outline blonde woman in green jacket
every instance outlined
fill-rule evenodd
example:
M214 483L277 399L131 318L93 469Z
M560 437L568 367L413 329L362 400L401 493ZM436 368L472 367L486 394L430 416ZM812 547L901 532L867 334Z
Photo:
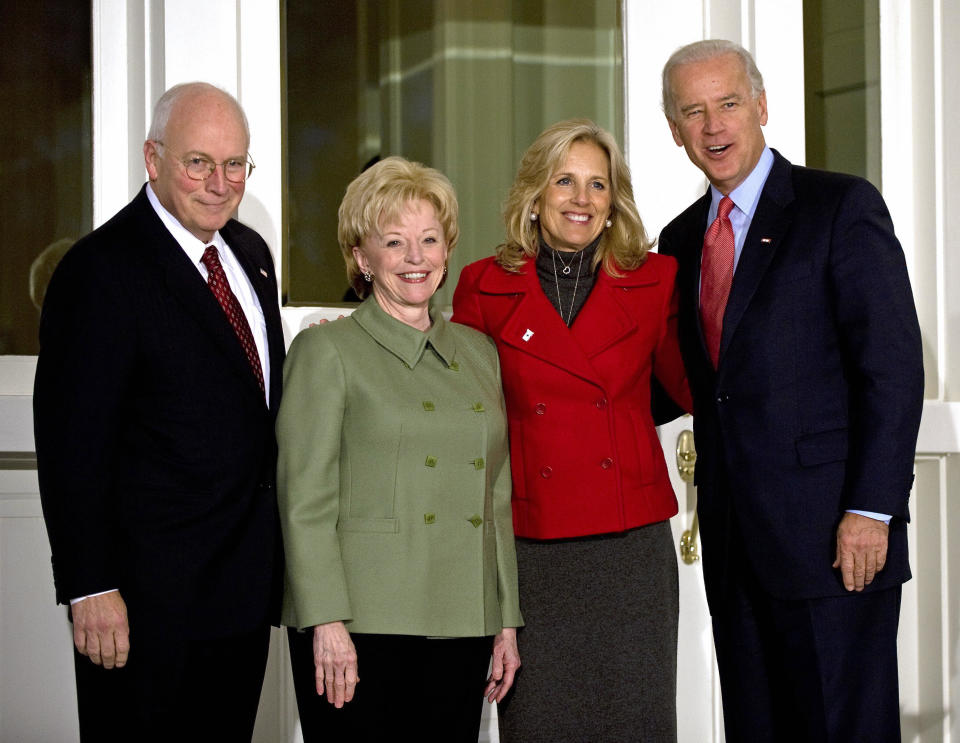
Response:
M288 627L294 679L305 741L333 740L338 732L359 740L382 739L385 729L408 714L411 701L429 705L418 740L477 741L484 695L490 702L503 699L520 664L515 628L521 625L511 511L506 421L496 348L490 339L429 309L429 299L444 280L448 255L459 237L457 200L450 182L438 171L391 156L365 171L349 185L339 211L339 240L351 283L364 301L350 317L303 331L292 343L284 369L284 396L278 419L280 509L286 555L284 622Z

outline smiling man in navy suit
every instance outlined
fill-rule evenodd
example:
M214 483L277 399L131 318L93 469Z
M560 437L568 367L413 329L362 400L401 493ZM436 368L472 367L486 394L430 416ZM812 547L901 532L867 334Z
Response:
M265 669L271 621L278 619L282 564L275 490L276 445L273 427L280 396L284 347L272 257L261 236L232 219L251 171L247 121L236 99L211 85L194 83L172 87L157 103L144 154L149 181L131 203L69 251L54 274L44 302L34 400L36 441L42 503L52 551L57 600L71 605L81 734L83 741L250 740Z
M674 52L663 71L664 110L674 139L711 183L707 193L669 224L660 235L660 252L677 257L681 345L694 398L694 426L698 457L696 471L707 595L712 616L728 741L900 741L896 641L902 583L910 578L906 540L908 503L923 394L921 337L904 258L882 196L864 179L794 166L765 144L762 128L768 116L762 78L750 54L730 41L702 41Z

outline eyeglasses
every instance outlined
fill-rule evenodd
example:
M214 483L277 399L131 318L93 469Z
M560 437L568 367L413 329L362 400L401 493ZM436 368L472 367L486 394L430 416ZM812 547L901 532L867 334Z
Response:
M188 177L194 180L203 181L213 175L218 166L222 167L226 180L235 183L243 183L253 172L255 165L248 154L246 160L230 159L218 163L200 155L191 155L187 157L178 157L174 155L183 167ZM165 148L164 142L154 141L155 145Z

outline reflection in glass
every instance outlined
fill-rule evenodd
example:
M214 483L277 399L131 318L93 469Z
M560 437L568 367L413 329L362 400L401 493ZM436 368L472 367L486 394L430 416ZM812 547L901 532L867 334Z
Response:
M48 0L44 2L4 3L0 28L0 87L3 91L3 119L0 125L0 350L0 354L37 354L38 308L54 265L73 241L91 229L92 211L91 98L91 27L90 4L68 0Z
M502 0L480 3L469 0L357 0L287 0L284 4L286 160L287 170L284 301L289 304L331 303L341 300L347 287L336 240L337 208L347 184L370 162L395 153L443 170L457 188L461 209L461 242L451 258L449 283L437 294L439 303L448 306L461 266L491 253L503 235L499 208L513 178L520 155L543 128L555 121L573 116L590 117L622 139L622 38L618 0L584 0L575 4L550 0Z
M847 0L841 3L824 0L804 0L804 57L807 166L855 174L866 178L879 188L881 184L880 109L880 52L878 0Z

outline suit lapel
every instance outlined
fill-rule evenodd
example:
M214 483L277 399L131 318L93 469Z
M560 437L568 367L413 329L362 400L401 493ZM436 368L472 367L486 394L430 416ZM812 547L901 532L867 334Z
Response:
M588 358L592 358L619 342L626 336L636 331L637 320L624 305L623 300L626 291L630 289L656 285L660 282L642 267L622 277L614 278L601 269L598 274L591 294L572 326L570 330L577 343Z
M187 312L207 334L213 347L217 348L229 362L249 383L250 389L263 398L262 393L243 349L230 322L199 272L192 264L176 241L163 224L146 197L145 191L141 191L138 200L142 199L141 210L144 224L148 226L147 234L151 239L142 247L150 251L162 274L169 293L184 305Z
M256 294L265 318L271 374L270 407L275 408L280 398L280 389L285 346L283 337L282 326L277 299L273 265L261 265L242 232L236 228L237 223L231 220L220 232L236 255Z
M481 293L515 295L518 299L499 331L499 340L508 346L599 385L600 380L584 352L541 289L533 261L528 261L518 274L504 271L493 263L481 278L478 287Z
M704 338L699 308L700 269L704 237L707 227L706 223L711 199L709 187L706 194L690 207L688 217L682 223L684 231L670 244L676 254L679 266L677 281L679 294L689 304L685 310L692 313L703 360L712 369Z
M793 212L790 206L794 199L790 163L774 151L775 160L763 189L742 249L741 254L734 276L724 316L720 353L721 368L724 355L746 310L793 220Z

